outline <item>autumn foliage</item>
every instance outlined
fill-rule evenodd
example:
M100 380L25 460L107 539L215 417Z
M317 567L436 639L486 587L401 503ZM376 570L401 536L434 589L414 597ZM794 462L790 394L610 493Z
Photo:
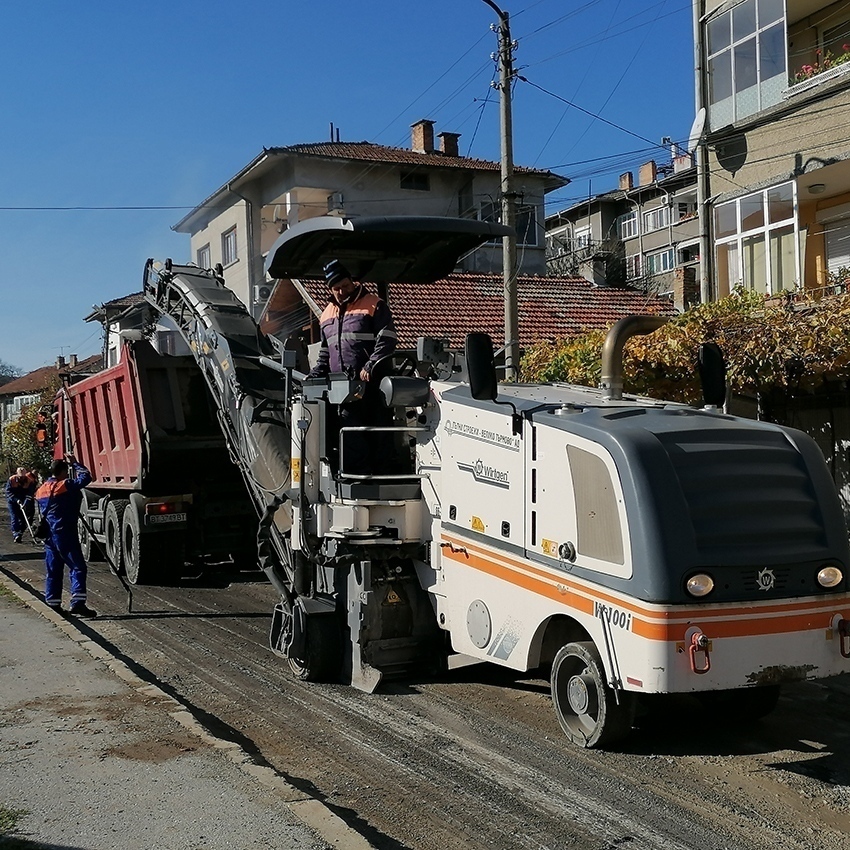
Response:
M850 379L850 295L834 295L817 300L798 294L769 298L751 292L737 291L730 297L688 310L652 334L631 338L624 349L624 383L626 392L697 404L702 398L696 365L699 345L705 341L718 344L726 359L729 386L734 392L746 394L776 390L815 392L827 379ZM553 344L542 342L528 350L522 361L522 379L534 382L562 381L589 386L599 386L604 332L597 331Z
M40 446L36 439L36 422L39 411L52 408L52 403L59 386L58 378L53 384L44 390L37 401L24 407L19 418L10 422L5 426L3 434L3 461L8 470L13 470L20 465L45 475L52 459L52 445Z

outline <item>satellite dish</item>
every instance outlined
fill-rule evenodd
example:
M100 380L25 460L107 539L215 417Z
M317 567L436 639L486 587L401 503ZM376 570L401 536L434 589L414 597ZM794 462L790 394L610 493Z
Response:
M691 128L688 139L688 152L693 153L700 142L702 138L704 131L706 119L706 109L702 106L697 113Z

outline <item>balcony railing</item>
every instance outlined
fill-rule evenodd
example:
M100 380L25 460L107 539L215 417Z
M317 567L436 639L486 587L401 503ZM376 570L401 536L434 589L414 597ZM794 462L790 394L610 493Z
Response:
M815 64L804 64L795 76L796 82L782 92L783 99L787 99L844 75L850 72L850 51L846 51L837 57L833 57L828 53L822 59L819 54Z

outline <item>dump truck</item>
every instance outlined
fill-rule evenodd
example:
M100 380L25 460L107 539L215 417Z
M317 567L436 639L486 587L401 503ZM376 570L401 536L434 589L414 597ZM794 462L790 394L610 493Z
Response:
M156 350L156 338L150 341L131 331L123 341L118 364L60 390L54 402L56 438L54 456L74 455L92 472L92 483L84 492L79 529L83 551L88 561L106 558L134 584L167 583L183 576L187 564L234 560L242 566L256 565L255 512L237 467L233 464L204 380L192 355L172 356Z
M555 713L568 740L582 747L613 747L632 730L637 707L647 694L690 694L728 722L762 716L774 707L783 683L850 672L850 549L837 493L817 444L800 431L726 415L722 357L709 345L701 356L706 398L702 408L631 395L623 390L622 350L631 335L655 332L663 317L628 317L615 325L604 344L601 387L498 382L492 340L484 333L470 333L462 351L453 351L441 340L420 338L415 352L401 352L372 371L393 422L365 429L380 444L387 463L370 475L346 469L345 447L354 429L337 427L335 407L362 394L363 384L342 373L312 380L300 370L285 342L263 334L216 270L149 261L145 271L144 296L158 315L169 316L190 347L228 449L257 515L259 561L275 591L268 643L300 680L346 682L371 693L384 679L484 662L548 676ZM267 255L266 271L274 279L321 277L322 262L336 256L360 279L390 293L396 280L425 286L449 273L463 254L506 233L499 224L456 219L323 217L299 224L282 234Z

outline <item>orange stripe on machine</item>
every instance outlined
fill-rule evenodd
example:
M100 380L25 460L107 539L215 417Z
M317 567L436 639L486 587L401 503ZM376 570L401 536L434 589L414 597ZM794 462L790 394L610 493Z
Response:
M554 575L527 562L497 553L463 539L443 534L442 538L449 545L443 549L443 557L493 576L591 616L600 616L600 610L618 618L618 623L626 630L646 639L660 641L680 641L688 627L696 623L703 625L713 638L779 634L813 630L830 629L835 615L850 618L850 593L802 601L790 600L786 603L754 603L697 607L684 606L649 608L634 601L602 591L590 584L575 579Z

